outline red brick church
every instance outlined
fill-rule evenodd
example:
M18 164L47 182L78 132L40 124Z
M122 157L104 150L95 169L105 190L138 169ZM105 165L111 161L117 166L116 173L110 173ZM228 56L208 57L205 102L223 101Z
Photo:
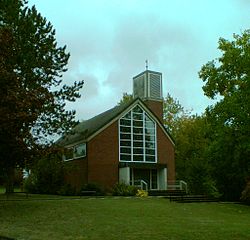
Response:
M162 74L154 71L146 70L133 78L133 100L120 106L117 106L77 125L74 130L74 134L68 135L59 139L57 143L69 150L64 158L73 168L67 175L67 181L73 186L79 189L82 186L88 183L96 183L109 191L116 183L121 182L132 185L141 186L145 189L152 190L163 190L167 189L168 182L175 181L174 141L169 134L163 124Z

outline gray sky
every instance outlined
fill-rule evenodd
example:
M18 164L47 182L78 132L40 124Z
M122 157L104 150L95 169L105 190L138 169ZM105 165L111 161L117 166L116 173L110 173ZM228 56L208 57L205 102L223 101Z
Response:
M198 76L198 72L205 63L221 55L217 49L219 37L232 39L233 32L239 34L250 26L250 0L146 0L73 0L69 1L63 0L29 0L29 5L35 5L39 12L50 21L56 30L56 37L59 45L66 45L71 56L68 66L68 71L64 76L65 83L70 84L74 81L85 79L84 87L81 91L82 97L74 103L69 104L68 107L77 110L77 119L87 119L116 105L122 97L123 92L132 93L132 77L145 70L145 59L149 60L149 69L163 73L163 93L165 97L168 92L175 98L187 109L192 109L194 113L200 114L212 102L203 95L202 87L203 83Z

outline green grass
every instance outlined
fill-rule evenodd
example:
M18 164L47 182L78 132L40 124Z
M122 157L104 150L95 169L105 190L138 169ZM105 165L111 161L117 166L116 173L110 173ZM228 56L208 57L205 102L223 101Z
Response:
M194 203L186 204L170 203L168 199L160 198L117 198L107 197L103 199L99 198L87 198L53 200L49 197L45 200L36 199L32 196L25 200L7 201L0 197L0 235L11 237L18 239L47 239L51 240L56 239L79 239L120 239L133 240L137 239L144 240L150 239L189 240L196 239L203 240L237 240L250 239L250 207L242 205L229 203Z

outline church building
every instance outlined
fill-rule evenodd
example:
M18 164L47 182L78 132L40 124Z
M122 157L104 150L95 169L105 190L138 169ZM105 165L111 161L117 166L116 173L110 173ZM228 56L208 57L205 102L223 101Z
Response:
M57 141L58 144L68 149L67 154L63 157L72 167L67 174L66 179L73 187L79 189L84 185L90 183L98 184L108 191L118 182L138 186L147 190L166 190L169 182L174 182L175 176L174 142L163 124L162 74L154 71L146 70L133 78L133 100L115 107L77 125L72 134L64 136Z

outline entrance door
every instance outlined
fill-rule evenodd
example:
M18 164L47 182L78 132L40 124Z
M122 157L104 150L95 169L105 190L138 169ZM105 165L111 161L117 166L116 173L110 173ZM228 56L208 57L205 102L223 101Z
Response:
M147 183L148 187L148 189L157 189L158 187L157 174L157 170L155 169L130 169L132 170L130 175L132 184L134 185L138 184L139 181L142 180Z

